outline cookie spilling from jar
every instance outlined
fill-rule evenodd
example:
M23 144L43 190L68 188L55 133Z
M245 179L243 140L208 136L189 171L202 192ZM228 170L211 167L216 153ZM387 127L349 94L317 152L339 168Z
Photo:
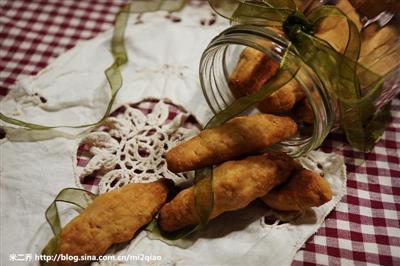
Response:
M213 205L210 219L214 218L225 212L242 209L259 198L268 206L277 210L290 211L298 211L320 206L331 200L332 192L326 180L317 174L304 168L291 157L283 153L265 153L264 150L270 146L292 136L297 130L297 124L289 117L266 114L255 115L233 118L222 126L204 130L194 137L179 144L167 152L165 156L168 168L171 172L178 173L214 166L212 183ZM56 254L101 256L114 244L126 242L131 239L158 214L157 221L163 232L173 232L200 223L196 211L194 185L184 189L175 187L164 178L157 176L159 180L147 183L131 183L102 194L95 198L92 203L62 229ZM69 265L68 260L49 265ZM200 187L206 183L204 178L195 185Z
M245 207L258 198L261 198L266 205L277 210L288 211L299 211L314 207L321 206L332 199L332 192L326 180L317 174L302 167L299 163L289 156L283 153L264 153L265 149L296 134L297 124L289 117L266 114L258 114L250 116L237 117L218 127L204 130L198 135L170 150L166 156L168 165L172 171L176 172L193 170L214 165L212 182L213 204L210 216L211 220L224 212L237 210ZM168 232L172 232L200 222L196 212L194 185L181 191L169 202L161 208L158 220L161 229ZM204 178L195 185L201 187L207 185Z

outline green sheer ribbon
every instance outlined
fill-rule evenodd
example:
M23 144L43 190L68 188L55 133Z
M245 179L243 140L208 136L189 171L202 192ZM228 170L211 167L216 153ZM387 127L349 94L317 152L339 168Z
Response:
M96 195L88 191L82 189L72 188L66 188L59 192L59 193L51 204L47 209L45 213L46 219L50 226L54 234L54 236L48 243L44 249L43 248L42 254L50 256L56 254L59 245L61 234L61 224L57 204L58 202L62 202L71 204L76 206L82 209L86 208L93 200L96 196Z
M240 0L209 0L212 7L218 14L235 22L252 25L281 28L290 42L288 50L315 72L322 84L338 101L340 112L339 122L344 130L348 141L355 148L362 151L370 151L381 135L375 133L385 128L386 123L379 123L378 117L382 117L381 111L387 113L385 108L379 111L375 108L374 103L380 95L383 81L382 77L358 63L361 44L359 31L354 23L344 13L334 6L319 6L304 14L297 8L292 0L256 0L252 1ZM329 43L313 35L313 31L322 20L329 17L337 17L346 19L348 27L348 38L346 47L343 54L338 53ZM243 112L244 108L240 108L236 100L228 109L236 109L235 115ZM218 120L222 118L222 114L217 114L212 120ZM282 64L286 64L294 58L290 58ZM259 101L253 100L254 105Z
M363 151L368 151L372 148L381 135L390 118L390 103L379 111L374 107L374 102L380 94L383 81L381 77L358 63L361 43L359 31L356 26L347 16L334 6L320 6L305 14L299 11L294 2L290 0L256 0L252 1L240 0L209 0L211 7L220 15L236 23L267 27L276 27L281 29L289 40L289 44L282 59L278 73L255 93L238 99L224 110L214 116L205 128L211 128L219 125L253 107L258 103L294 78L301 63L305 64L313 70L319 78L323 86L337 99L340 110L340 123L345 132L347 139L352 146ZM213 211L212 169L211 167L196 171L195 191L201 191L195 194L196 210L199 224L193 231L203 228L208 221ZM349 31L347 44L343 54L338 53L330 44L323 40L313 36L314 29L323 19L334 16L346 19ZM362 88L368 88L368 93L363 93Z
M181 10L186 5L186 0L131 0L128 4L122 7L116 15L115 25L111 42L111 51L114 61L104 72L110 88L111 96L106 108L106 110L102 117L96 122L80 125L57 125L53 126L36 124L10 117L0 112L0 119L6 123L33 130L46 130L58 128L85 128L99 125L110 115L114 101L119 91L122 86L123 80L121 72L121 68L128 62L128 58L125 46L124 37L127 23L130 13L137 13L152 12L162 10L173 12Z

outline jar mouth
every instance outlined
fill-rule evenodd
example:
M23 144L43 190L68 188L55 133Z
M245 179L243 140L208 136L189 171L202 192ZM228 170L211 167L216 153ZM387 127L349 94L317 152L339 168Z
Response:
M247 25L237 25L229 28L221 33L213 39L203 54L200 63L200 81L204 96L213 113L215 114L221 111L234 102L236 98L232 92L232 86L230 83L230 77L233 71L238 64L243 50L249 47L257 50L279 64L282 62L283 54L289 43L283 35L269 29ZM270 150L279 150L287 153L293 156L299 156L319 146L329 132L333 124L335 117L335 110L330 97L326 90L319 80L315 73L307 66L295 55L287 52L286 57L295 62L299 68L294 78L303 91L311 109L314 121L312 126L299 123L299 134L291 138L273 146ZM295 114L289 112L281 114L293 116ZM257 108L255 106L253 110L247 110L247 113L254 112Z

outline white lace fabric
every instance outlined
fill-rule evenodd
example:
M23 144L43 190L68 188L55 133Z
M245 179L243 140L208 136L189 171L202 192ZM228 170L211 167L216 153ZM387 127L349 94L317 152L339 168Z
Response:
M189 117L194 117L182 108L166 100L145 99L144 101L134 104L125 104L116 110L104 123L101 127L90 133L81 141L80 147L87 150L86 154L88 161L84 167L78 167L78 186L89 188L84 186L86 178L95 176L98 180L98 193L104 193L131 183L153 182L161 178L171 179L177 185L191 181L193 177L193 172L175 174L168 170L164 155L169 149L198 132L200 125L188 122ZM96 185L89 189L96 193ZM148 106L152 107L149 111Z

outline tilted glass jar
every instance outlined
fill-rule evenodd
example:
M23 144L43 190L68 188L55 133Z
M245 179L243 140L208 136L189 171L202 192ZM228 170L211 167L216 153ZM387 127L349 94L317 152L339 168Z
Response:
M203 93L209 106L215 114L221 111L234 102L235 98L231 91L229 79L237 64L244 49L250 47L264 53L279 64L283 58L282 53L287 47L289 42L285 36L274 30L262 27L247 25L235 25L225 30L212 40L202 55L200 66L200 80ZM299 123L299 134L274 146L271 149L277 149L285 152L293 156L299 156L318 147L330 132L338 128L339 110L335 97L322 83L314 71L293 54L285 55L300 67L295 78L304 92L312 110L314 118L314 122L311 126ZM378 109L391 100L400 90L400 61L396 66L386 73L382 90L380 95L374 104ZM249 112L258 112L256 107Z

